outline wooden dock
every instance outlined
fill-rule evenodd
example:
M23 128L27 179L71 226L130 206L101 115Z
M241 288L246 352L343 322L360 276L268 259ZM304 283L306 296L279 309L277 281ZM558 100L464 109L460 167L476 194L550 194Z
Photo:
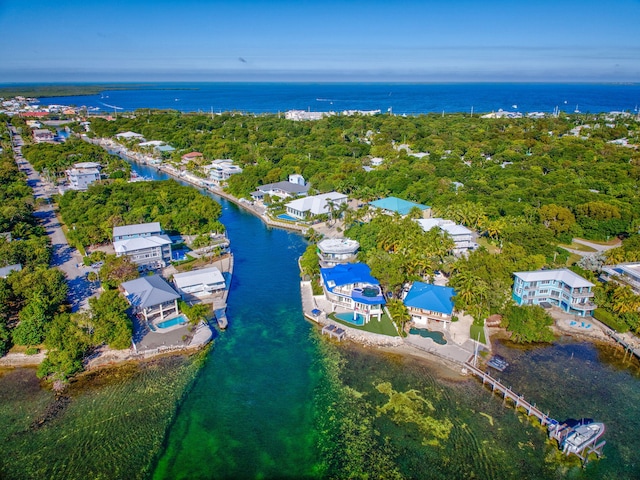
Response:
M483 385L487 385L491 387L492 391L501 394L505 402L508 400L512 401L516 409L521 408L527 413L527 416L535 416L540 421L541 425L546 426L553 422L557 423L535 405L526 400L523 396L515 392L487 373L478 368L468 361L467 361L464 366L473 374L481 379Z
M470 359L464 364L468 371L482 380L482 384L490 386L493 392L498 392L503 398L504 402L510 399L516 410L519 408L526 412L527 416L534 416L539 420L541 425L547 427L549 438L557 440L558 447L562 449L563 442L573 429L565 423L561 424L556 420L552 418L533 403L531 403L522 396L500 382L487 373L472 364ZM598 457L602 457L602 451L606 441L596 443L599 438L594 438L594 440L585 445L579 452L566 452L567 455L574 454L580 458L584 466L587 462L590 454L595 453Z
M623 347L625 351L625 357L627 353L634 356L640 360L640 349L626 341L625 339L616 332L612 330L605 330L605 333Z
M323 327L321 331L323 335L328 335L332 338L336 338L338 341L342 341L346 335L346 331L342 328L338 327L338 325L330 324Z

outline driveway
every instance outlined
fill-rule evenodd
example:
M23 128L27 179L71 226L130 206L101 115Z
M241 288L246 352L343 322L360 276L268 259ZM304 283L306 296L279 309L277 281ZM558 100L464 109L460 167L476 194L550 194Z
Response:
M19 147L15 147L14 154L18 163L27 176L27 183L33 190L35 199L42 199L46 201L43 205L34 212L34 216L39 219L50 238L53 252L52 256L51 267L57 267L64 273L68 284L68 301L73 312L88 308L88 298L97 294L97 286L87 280L86 274L91 270L82 265L82 257L80 253L69 245L55 214L51 201L51 194L55 191L55 187L45 182L29 163L22 157ZM14 135L14 145L22 145L22 140L18 135Z

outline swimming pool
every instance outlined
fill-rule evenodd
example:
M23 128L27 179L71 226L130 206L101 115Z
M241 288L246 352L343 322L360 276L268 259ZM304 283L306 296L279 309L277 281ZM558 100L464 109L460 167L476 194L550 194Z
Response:
M442 332L431 331L427 329L410 328L409 334L416 334L421 336L425 338L430 338L436 343L440 345L445 345L447 342Z
M280 219L288 221L299 221L299 219L291 216L287 214L281 214L276 217L279 219Z
M188 319L183 315L155 324L160 329L164 329L172 327L178 325L182 325L188 323Z
M349 312L344 313L336 313L335 316L342 321L358 326L363 326L365 322L365 317L360 314L356 314L355 319L354 318L354 314Z

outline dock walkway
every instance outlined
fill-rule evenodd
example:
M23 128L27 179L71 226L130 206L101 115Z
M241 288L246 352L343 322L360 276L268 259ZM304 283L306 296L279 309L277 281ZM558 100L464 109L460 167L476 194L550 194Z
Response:
M606 334L620 345L624 347L625 353L629 353L636 357L636 358L640 359L640 349L637 345L626 339L620 334L610 329L604 331Z

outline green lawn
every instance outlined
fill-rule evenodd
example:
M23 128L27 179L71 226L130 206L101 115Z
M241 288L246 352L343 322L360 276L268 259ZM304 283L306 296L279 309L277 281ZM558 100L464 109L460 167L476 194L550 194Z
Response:
M380 321L373 317L369 322L363 326L357 326L345 321L343 321L337 318L334 313L329 314L329 318L339 324L341 324L357 330L360 330L372 333L381 334L394 337L399 336L396 328L386 313L383 314Z
M478 340L478 334L479 336L479 342L486 345L487 343L484 332L484 328L480 326L472 325L471 324L470 331L470 338L474 340Z
M489 253L495 254L499 253L500 249L494 244L489 242L489 240L485 237L478 237L476 241L481 246L485 247Z

